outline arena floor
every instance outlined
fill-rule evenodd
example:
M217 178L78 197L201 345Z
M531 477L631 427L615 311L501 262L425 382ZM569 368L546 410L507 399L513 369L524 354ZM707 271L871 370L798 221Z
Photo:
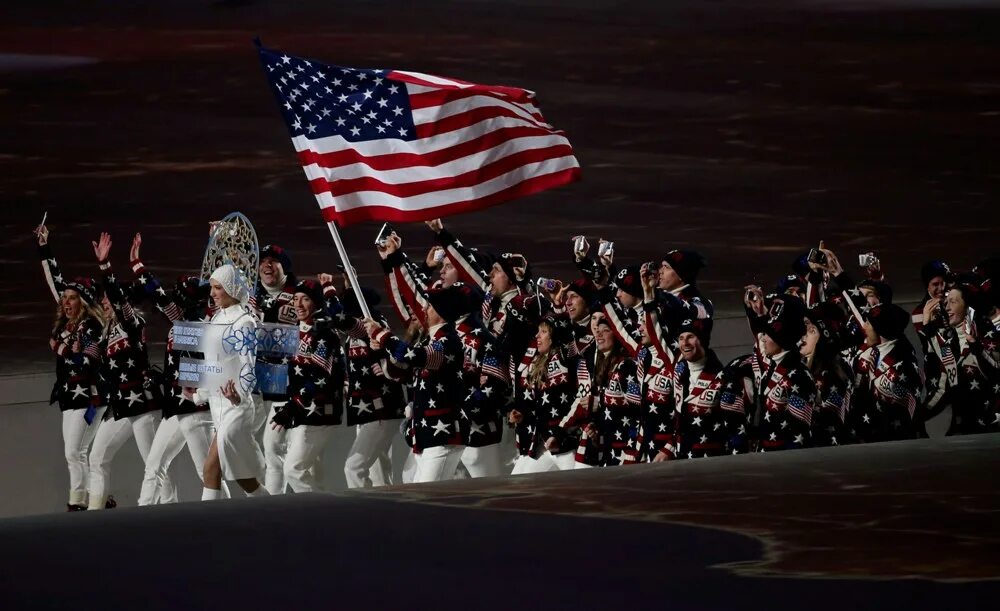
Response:
M5 609L216 609L225 605L257 609L311 608L420 609L593 609L631 607L678 610L751 609L993 609L1000 575L996 517L1000 509L993 474L1000 465L1000 434L969 437L682 461L666 464L418 485L351 493L297 495L18 518L0 520L0 606Z
M743 283L774 281L800 252L823 237L849 263L860 251L877 250L898 295L918 297L918 267L925 258L943 256L960 268L996 251L1000 116L1000 3L912 1L678 1L621 3L606 1L301 2L171 0L135 5L86 1L26 3L6 7L0 34L0 227L0 260L12 281L0 289L0 374L51 368L45 342L53 307L35 258L31 230L47 210L56 254L70 273L95 273L89 242L105 229L115 236L114 261L123 269L132 233L143 231L146 262L165 279L194 270L200 263L209 221L238 209L255 221L261 241L289 246L302 273L330 270L337 258L258 65L251 41L258 33L269 46L343 65L406 68L482 82L518 85L535 90L549 121L567 131L583 167L582 183L475 214L447 220L468 243L526 253L538 273L569 276L569 237L579 232L614 239L623 263L655 258L673 246L699 248L711 261L701 283L723 312L736 311ZM348 227L345 239L365 282L381 285L372 245L376 224ZM405 246L415 253L432 243L423 226L404 227Z

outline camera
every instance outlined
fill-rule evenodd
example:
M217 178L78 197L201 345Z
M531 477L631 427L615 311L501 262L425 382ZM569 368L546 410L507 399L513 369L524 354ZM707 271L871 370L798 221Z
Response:
M559 281L554 279L540 277L537 279L536 284L538 287L540 289L550 293L555 291L559 286Z
M749 288L748 288L745 294L745 298L748 302L752 303L757 301L758 297L757 291L761 288L758 286L754 286Z
M574 252L584 254L589 250L589 243L587 242L586 237L582 235L578 235L573 238L574 242Z
M867 253L859 254L859 266L865 268L873 266L878 263L878 258L871 252Z
M614 251L614 243L609 241L599 243L598 254L601 257L612 256Z
M807 259L809 263L814 263L821 266L826 266L828 262L827 255L823 252L815 248L814 248L809 251Z
M445 259L446 253L443 248L439 248L435 250L434 257L434 262L441 263Z

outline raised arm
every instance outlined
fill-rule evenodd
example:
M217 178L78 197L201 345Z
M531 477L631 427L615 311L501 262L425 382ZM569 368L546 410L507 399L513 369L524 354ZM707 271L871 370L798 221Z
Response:
M140 254L142 239L138 232L134 237L130 251L130 265L136 277L136 281L143 289L146 295L152 299L155 306L169 321L174 322L183 319L183 309L163 287L154 274L145 267Z
M119 322L133 340L140 339L144 324L124 294L118 281L113 272L109 257L110 250L112 243L110 235L103 231L98 242L92 242L95 255L102 273L105 292Z
M488 291L490 270L484 267L481 261L476 258L472 251L445 229L440 219L426 221L427 226L435 233L438 242L445 250L447 256L458 271L460 278L464 281L482 288Z
M40 259L44 277L52 295L58 304L61 294L65 287L64 280L57 262L48 241L49 231L45 225L41 224L34 231L38 241Z

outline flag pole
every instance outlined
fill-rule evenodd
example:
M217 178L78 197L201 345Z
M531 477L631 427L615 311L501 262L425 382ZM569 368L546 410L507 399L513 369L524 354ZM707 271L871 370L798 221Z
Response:
M352 288L365 318L368 319L372 318L368 305L365 299L356 275L354 268L351 264L345 248L342 241L335 221L328 221L327 225L343 264Z

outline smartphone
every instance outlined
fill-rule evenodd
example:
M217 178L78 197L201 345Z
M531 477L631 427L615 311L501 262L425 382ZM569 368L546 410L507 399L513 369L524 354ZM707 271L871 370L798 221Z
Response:
M814 248L809 251L807 260L811 263L814 263L821 266L825 266L827 263L827 258L826 254L819 250Z
M387 222L383 224L383 225L375 241L375 245L380 248L384 248L386 245L389 237L393 231L392 226Z
M975 315L975 310L971 307L967 307L965 324L966 334L975 337L976 335L976 331L974 319Z
M614 247L614 242L607 241L599 243L598 255L601 257L609 256L613 255Z
M446 253L443 248L439 248L435 251L434 258L435 262L440 263L445 259Z
M573 237L574 243L574 252L579 253L586 253L589 249L589 245L587 241L585 236L581 235Z

